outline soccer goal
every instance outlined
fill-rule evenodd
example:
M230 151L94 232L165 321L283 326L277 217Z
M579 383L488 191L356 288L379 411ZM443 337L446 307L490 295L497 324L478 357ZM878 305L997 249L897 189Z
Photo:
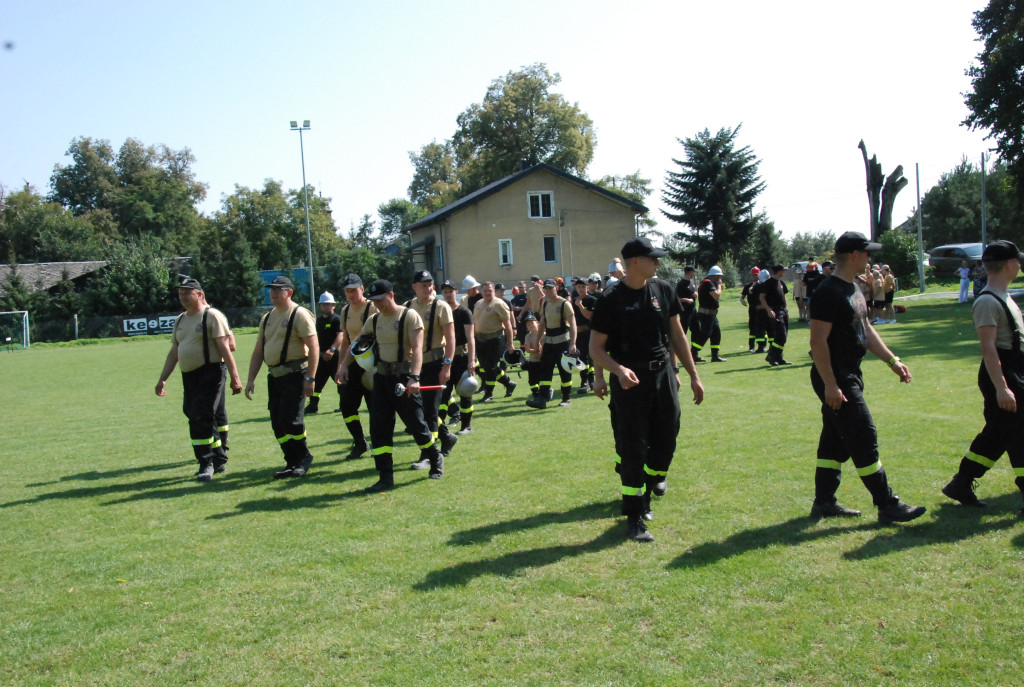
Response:
M15 347L28 348L30 344L29 315L28 311L11 311L9 312L0 312L0 347L9 349Z

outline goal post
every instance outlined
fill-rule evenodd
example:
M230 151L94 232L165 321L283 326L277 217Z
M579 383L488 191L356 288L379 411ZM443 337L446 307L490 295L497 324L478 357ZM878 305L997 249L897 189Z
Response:
M30 345L30 336L29 315L28 311L9 311L0 313L0 347L10 347L19 346L26 350Z

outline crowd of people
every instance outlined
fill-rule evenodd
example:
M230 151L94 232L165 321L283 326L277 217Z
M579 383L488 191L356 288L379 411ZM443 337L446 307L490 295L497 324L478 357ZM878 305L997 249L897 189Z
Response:
M351 273L344 281L345 304L339 313L332 293L320 295L318 317L293 301L294 284L280 275L268 286L273 309L262 317L243 392L252 400L258 373L267 366L268 411L286 465L272 475L277 479L304 477L314 461L306 442L305 415L319 413L323 391L333 383L339 396L337 409L353 442L346 461L372 454L378 480L364 490L373 494L394 488L393 442L397 415L420 451L409 466L439 480L459 439L473 432L474 405L490 403L499 384L510 398L518 387L507 372L517 365L527 374L529 408L543 411L554 398L557 371L559 407L571 405L574 375L578 375L577 393L608 397L627 538L652 542L646 523L653 519L652 498L665 495L680 424L680 368L688 375L694 404L701 404L705 392L696 366L708 352L712 363L723 363L718 311L723 291L723 271L715 265L698 284L692 265L675 287L656 276L664 251L640 236L627 242L608 268L608 280L596 273L569 280L534 276L513 286L507 300L505 285L468 276L458 284L444 280L439 296L431 272L418 269L409 280L415 298L398 303L391 282L378 278L366 289L360 276ZM811 386L821 403L822 427L818 443L812 517L853 517L861 514L836 501L843 463L851 459L883 522L905 522L919 517L926 509L905 504L893 493L878 454L876 428L864 398L860 363L868 350L887 363L902 383L911 382L910 370L886 345L873 325L888 322L895 282L888 266L872 268L869 258L882 247L853 231L835 241L835 261L809 262L793 292L802 319L810 322ZM1020 395L1024 390L1024 330L1019 309L1005 291L1024 258L1010 242L995 242L982 256L991 281L973 309L984 356L978 378L985 402L985 425L943 493L968 506L985 505L974 495L975 481L1006 451L1024 493L1024 463ZM228 424L224 401L227 387L237 395L243 388L233 356L234 338L224 315L208 304L199 281L183 275L177 289L182 307L155 393L161 397L173 368L181 366L184 405L200 481L208 481L228 465ZM748 310L748 352L765 354L770 366L784 366L789 319L784 265L752 269L739 297ZM369 441L360 421L359 408L365 404L369 417Z

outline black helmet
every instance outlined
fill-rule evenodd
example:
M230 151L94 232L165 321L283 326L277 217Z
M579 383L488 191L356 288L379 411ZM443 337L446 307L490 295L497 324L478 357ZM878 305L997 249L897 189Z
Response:
M525 357L521 349L514 349L510 352L506 351L503 357L505 361L508 365L521 365L525 363Z

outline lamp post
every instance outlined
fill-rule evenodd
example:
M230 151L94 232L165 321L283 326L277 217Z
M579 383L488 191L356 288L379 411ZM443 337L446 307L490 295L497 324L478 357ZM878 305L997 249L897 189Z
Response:
M302 138L302 132L310 129L310 121L305 119L302 123L302 127L298 125L297 121L293 120L290 123L291 131L299 131L300 141L300 152L302 163L303 191L304 198L306 229L308 260L309 284L311 303L311 311L316 314L316 297L314 285L312 252L311 249L311 240L309 216L308 195L305 173L304 160L304 150Z

